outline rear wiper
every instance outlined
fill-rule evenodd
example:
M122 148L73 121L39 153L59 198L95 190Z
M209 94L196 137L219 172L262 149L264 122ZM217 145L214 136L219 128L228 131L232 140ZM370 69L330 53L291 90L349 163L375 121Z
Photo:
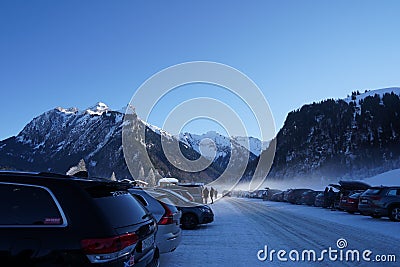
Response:
M142 215L142 219L149 218L153 218L151 213L146 213L143 217Z

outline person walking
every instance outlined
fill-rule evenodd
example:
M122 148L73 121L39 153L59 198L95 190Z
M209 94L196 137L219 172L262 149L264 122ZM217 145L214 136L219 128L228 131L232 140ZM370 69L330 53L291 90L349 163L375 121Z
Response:
M215 192L213 188L214 187L211 187L210 192L211 204L213 204L213 201Z
M218 194L218 192L215 188L214 193L214 198L216 201Z
M329 206L329 189L327 186L324 191L324 200L323 207L326 208Z
M203 191L203 200L206 205L208 200L209 195L209 191L206 186Z
M331 208L331 210L334 210L335 195L336 195L332 188L332 186L329 190L328 194L329 204L328 208Z

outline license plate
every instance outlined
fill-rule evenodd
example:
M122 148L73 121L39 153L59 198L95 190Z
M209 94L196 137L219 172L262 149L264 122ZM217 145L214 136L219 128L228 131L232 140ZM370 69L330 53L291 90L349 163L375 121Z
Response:
M362 202L360 203L366 203L364 204L368 203L368 201L364 199L360 201Z
M154 235L151 235L151 236L147 238L142 241L142 249L143 251L153 246L154 242Z

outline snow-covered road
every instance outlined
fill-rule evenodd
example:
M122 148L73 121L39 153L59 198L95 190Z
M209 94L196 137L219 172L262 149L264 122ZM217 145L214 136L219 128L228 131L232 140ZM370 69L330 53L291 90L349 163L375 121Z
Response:
M192 231L184 231L182 242L175 252L161 255L161 266L208 266L291 266L295 265L306 266L400 266L400 224L384 219L374 219L365 216L355 215L313 207L292 205L287 203L264 202L260 200L232 198L225 198L212 205L215 215L215 222ZM389 255L395 255L397 262L376 263L375 259L393 257ZM258 259L257 254L261 258L265 257L265 253L259 250L264 250L267 245L267 257L264 262ZM278 250L283 250L280 255L281 261L278 257ZM358 252L361 261L354 261L357 257ZM272 254L272 262L270 255L272 250L277 251ZM336 241L343 239L339 246ZM312 261L314 251L316 260ZM342 247L344 243L348 243L346 247ZM323 258L323 263L317 261ZM365 260L362 258L365 251ZM297 254L300 260L296 261ZM302 261L303 254L306 260Z

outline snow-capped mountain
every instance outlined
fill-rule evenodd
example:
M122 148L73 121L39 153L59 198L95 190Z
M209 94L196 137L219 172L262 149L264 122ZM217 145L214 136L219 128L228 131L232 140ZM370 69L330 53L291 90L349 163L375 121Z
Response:
M180 178L183 180L209 182L219 176L224 171L223 167L227 157L221 157L204 170L196 173L186 172L177 168L180 162L169 162L175 158L166 158L161 143L161 139L167 140L167 145L173 143L178 144L183 155L187 158L193 160L200 158L200 154L190 146L181 142L167 132L142 121L134 113L128 122L124 120L125 114L119 111L114 111L101 101L94 105L81 111L76 108L68 108L58 107L35 118L29 123L24 128L17 136L9 138L0 142L0 167L4 169L11 169L35 171L51 171L65 173L70 167L76 165L82 158L86 162L89 173L93 176L110 177L113 171L118 178L130 177L132 172L134 178L145 179L141 176L151 173L162 176L168 176ZM131 144L132 158L131 163L133 167L128 170L125 160L122 145L122 133L123 127L129 125L134 129ZM145 132L145 141L138 133ZM149 157L153 164L148 161Z
M275 157L270 176L275 178L302 177L306 179L313 177L317 178L330 179L342 178L349 179L370 177L379 173L400 167L400 88L387 88L363 93L353 92L351 96L343 100L336 100L330 99L317 103L306 105L295 111L289 112L283 127L278 133L276 140L277 144Z
M104 103L100 102L98 102L93 106L86 109L85 112L86 113L90 115L101 115L105 112L111 111L109 107Z
M252 153L257 156L259 156L263 150L266 150L269 146L270 141L262 141L257 138L253 137L241 137L235 136L231 138L237 143L246 148Z
M178 138L184 143L190 146L200 154L207 158L212 160L216 158L229 156L232 149L241 150L248 150L250 153L250 157L254 159L254 158L259 156L262 150L266 149L268 146L268 142L262 142L258 139L253 137L234 137L230 138L220 134L220 133L214 131L210 131L202 135L187 133L181 133Z

